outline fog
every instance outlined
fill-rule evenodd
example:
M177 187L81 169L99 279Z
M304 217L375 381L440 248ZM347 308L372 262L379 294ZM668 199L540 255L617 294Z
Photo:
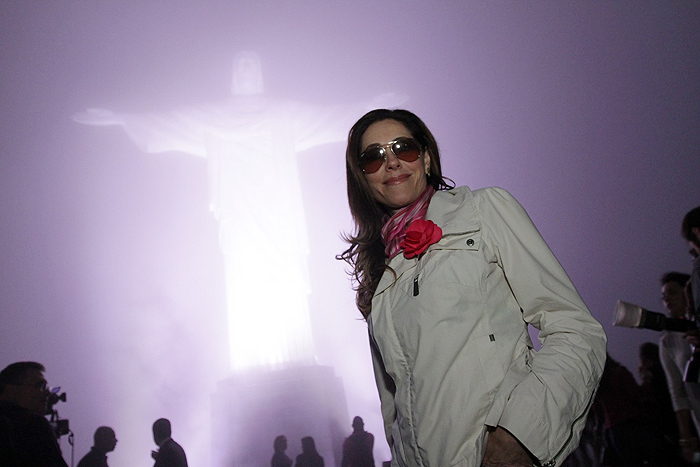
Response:
M401 106L416 112L433 131L440 146L444 173L460 185L505 187L523 204L609 336L609 353L635 373L640 343L659 340L656 332L612 327L612 311L618 298L661 312L659 276L667 270L690 271L690 256L679 232L683 214L700 203L700 156L700 4L696 2L417 1L206 1L0 2L0 367L24 359L46 364L48 381L69 395L56 406L75 434L75 463L90 449L95 427L112 425L119 440L109 465L151 466L151 422L165 416L173 422L173 438L183 445L193 466L210 465L210 400L218 382L230 375L224 259L219 244L219 225L210 208L207 160L182 152L145 153L118 127L94 127L76 123L71 116L90 107L137 114L221 102L230 96L233 58L244 49L260 55L267 97L325 107L347 106L389 94L407 98ZM367 343L366 327L355 307L345 266L333 257L345 248L339 234L352 228L345 195L344 144L338 140L295 153L309 246L309 311L317 364L331 366L344 383L349 416L360 415L376 437L375 460L388 460ZM252 186L268 195L277 192L267 173L248 173ZM300 453L300 441L290 438L288 455ZM71 459L66 437L60 440L65 457ZM261 446L272 454L272 440L261 440Z

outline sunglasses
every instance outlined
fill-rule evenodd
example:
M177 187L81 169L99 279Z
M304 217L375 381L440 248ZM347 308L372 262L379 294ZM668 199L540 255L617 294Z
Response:
M406 162L414 162L421 156L421 146L415 139L406 137L400 137L395 140L382 145L376 144L371 145L362 152L359 157L359 166L365 174L370 174L379 170L387 159L387 149L390 149L393 154L399 159Z

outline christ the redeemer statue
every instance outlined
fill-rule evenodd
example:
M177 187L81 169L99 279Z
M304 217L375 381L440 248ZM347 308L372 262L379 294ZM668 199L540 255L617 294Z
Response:
M210 207L220 224L220 244L225 260L230 357L233 371L257 367L278 368L291 365L316 363L306 295L310 292L307 261L309 247L295 154L315 146L344 140L351 125L360 115L374 106L370 103L347 106L322 107L287 101L272 100L264 96L260 59L254 52L241 52L234 61L232 97L220 103L185 107L163 113L141 114L116 113L108 110L90 109L73 117L76 122L93 125L121 125L141 150L151 153L178 151L207 158L210 193ZM375 99L376 105L400 104L403 99L389 94Z

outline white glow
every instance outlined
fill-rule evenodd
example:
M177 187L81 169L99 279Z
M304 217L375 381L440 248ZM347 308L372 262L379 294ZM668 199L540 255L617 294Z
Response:
M97 126L121 125L133 141L145 152L179 151L206 158L208 162L210 207L220 225L220 244L225 260L230 359L232 370L239 371L254 368L280 369L286 365L311 364L316 362L307 297L310 292L307 263L309 248L297 164L297 152L320 145L344 140L353 121L364 111L379 103L399 102L404 98L390 94L380 96L370 103L347 106L322 107L266 98L263 94L261 65L256 53L243 51L234 61L233 97L221 103L192 106L158 114L119 114L105 109L90 109L73 117L78 122Z

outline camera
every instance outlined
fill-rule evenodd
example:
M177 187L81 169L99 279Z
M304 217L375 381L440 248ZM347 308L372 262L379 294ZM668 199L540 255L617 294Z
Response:
M69 422L67 419L61 419L58 414L57 410L53 408L59 401L66 402L66 393L60 393L60 387L55 387L50 390L47 400L47 410L46 414L51 416L49 422L53 430L56 437L57 438L70 433Z
M664 330L678 332L686 332L698 329L696 321L678 318L668 318L664 314L647 310L637 305L618 300L615 310L614 315L613 325L631 328L640 328L660 331ZM694 348L691 357L687 363L684 374L684 382L700 383L700 348Z
M53 406L60 401L65 402L66 400L66 392L59 394L61 387L55 387L50 390L47 400L47 414L51 414L53 411Z
M664 314L647 310L637 305L618 300L615 310L614 315L613 325L631 328L640 328L661 331L665 330L679 332L686 332L697 328L695 321L677 318L668 318Z

